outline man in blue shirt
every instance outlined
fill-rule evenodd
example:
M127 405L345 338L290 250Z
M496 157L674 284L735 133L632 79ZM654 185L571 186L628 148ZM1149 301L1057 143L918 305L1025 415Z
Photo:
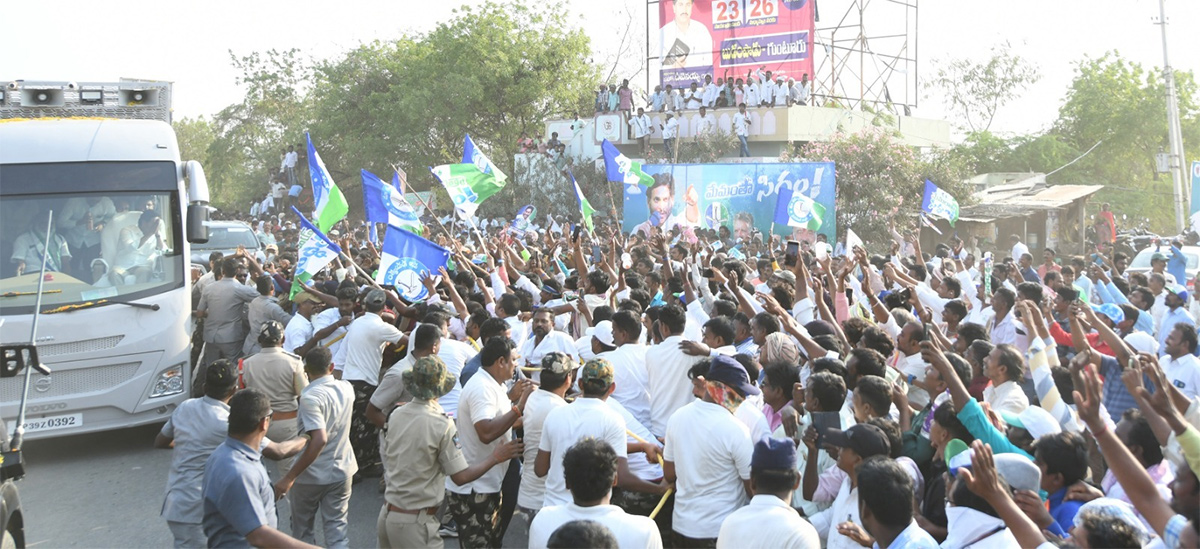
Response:
M272 412L266 394L255 389L246 389L236 393L229 402L229 418L228 437L212 454L206 463L203 490L204 509L203 526L210 547L312 547L293 538L278 530L273 486L261 461L260 447L269 425Z
M1085 477L1088 469L1088 451L1084 439L1077 433L1066 431L1042 436L1034 444L1035 463L1041 471L1041 489L1048 493L1048 511L1042 504L1039 495L1029 490L1018 490L1015 495L1016 503L1042 528L1064 538L1073 527L1075 515L1084 502L1065 500L1068 488Z
M1175 279L1176 284L1184 285L1188 283L1186 272L1187 259L1181 250L1181 243L1177 240L1172 240L1169 244L1169 253L1166 258L1167 261L1166 272L1172 275ZM1163 244L1160 242L1156 248L1156 252L1162 252Z
M1189 294L1185 287L1176 284L1167 286L1164 300L1167 310L1163 315L1158 328L1158 339L1160 356L1166 354L1165 346L1166 340L1172 330L1176 325L1181 323L1191 326L1195 326L1195 320L1187 309L1186 304L1188 300Z

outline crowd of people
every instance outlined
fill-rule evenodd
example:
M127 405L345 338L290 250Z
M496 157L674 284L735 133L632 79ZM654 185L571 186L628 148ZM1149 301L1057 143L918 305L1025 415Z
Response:
M1172 269L1167 242L1148 273L1130 273L1123 254L1063 257L1044 249L1039 267L1018 235L986 257L974 241L949 238L927 254L914 233L850 248L794 248L778 238L730 241L728 233L678 227L623 234L616 224L600 222L592 234L552 218L517 235L498 222L467 232L427 215L427 237L452 251L451 263L424 277L428 298L414 303L372 280L380 258L363 229L345 222L332 232L346 255L291 296L295 230L270 216L264 223L282 245L260 261L251 252L212 258L213 270L195 283L203 353L194 374L194 394L163 428L157 444L175 448L163 514L179 546L313 545L319 528L328 547L347 547L349 527L368 527L368 517L349 515L352 491L382 489L385 501L374 522L380 547L441 547L443 536L456 536L461 547L499 547L512 520L529 522L529 547L1196 547L1200 491L1200 369L1192 294ZM276 524L277 501L291 506L291 528Z

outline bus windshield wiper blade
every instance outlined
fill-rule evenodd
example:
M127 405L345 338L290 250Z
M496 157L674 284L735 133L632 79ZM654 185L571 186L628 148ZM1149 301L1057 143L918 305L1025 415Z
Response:
M52 309L42 311L42 314L53 314L69 312L110 304L118 304L127 305L132 307L157 311L161 308L158 304L146 304L134 302L103 300L90 301L77 304L66 305Z

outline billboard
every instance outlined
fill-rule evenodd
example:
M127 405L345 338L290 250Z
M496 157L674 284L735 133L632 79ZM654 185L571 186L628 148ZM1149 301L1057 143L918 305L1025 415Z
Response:
M662 85L685 87L694 81L703 85L703 76L745 78L748 71L761 69L799 81L802 74L813 75L811 51L813 43L814 0L663 0L659 5L659 24L658 57L662 65L660 76Z
M649 188L638 185L624 185L623 200L623 232L648 231L652 225L670 230L677 226L685 226L715 229L721 226L728 227L735 238L748 239L753 228L765 235L770 233L780 189L786 188L810 198L824 207L825 213L818 232L827 235L829 243L835 241L835 208L836 188L834 164L830 162L817 163L764 163L644 165L642 169L656 180ZM794 228L776 225L775 232L799 240L814 241L816 233L802 228Z

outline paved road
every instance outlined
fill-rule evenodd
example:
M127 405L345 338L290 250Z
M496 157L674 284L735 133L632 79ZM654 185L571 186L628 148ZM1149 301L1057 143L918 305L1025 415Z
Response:
M25 510L27 545L32 548L85 547L158 548L171 546L172 538L164 521L159 517L172 451L153 449L152 444L160 424L109 432L26 442L27 476L18 485ZM382 500L376 479L368 479L354 487L350 511L350 541L352 547L376 547L376 521ZM525 520L519 515L514 518L505 540L505 547L523 547L527 544ZM290 531L287 509L283 507L279 524L284 531ZM456 540L446 539L446 548L457 548Z

